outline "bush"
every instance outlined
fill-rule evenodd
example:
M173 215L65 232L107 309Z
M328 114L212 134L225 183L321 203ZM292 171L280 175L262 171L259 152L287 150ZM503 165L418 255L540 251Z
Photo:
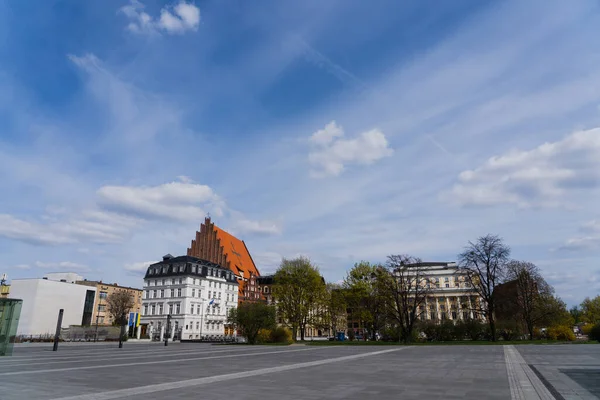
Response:
M356 337L355 333L353 329L348 329L348 337L350 341L354 341Z
M292 334L290 330L284 327L278 327L274 329L273 329L270 334L270 341L274 343L291 343L293 342L292 338Z
M547 335L548 339L552 340L569 341L573 341L576 339L573 331L570 326L560 325L562 326L558 326L547 328Z
M520 328L518 323L515 321L507 320L497 322L497 333L503 340L508 341L519 339L523 334Z
M581 325L580 331L581 329L581 333L587 336L589 336L591 331L594 326L593 324L586 324L582 326Z
M260 329L258 332L258 334L256 340L257 343L266 343L270 341L271 335L271 330L267 329Z
M589 332L588 337L590 340L596 340L600 342L600 323L598 323L590 328Z
M451 341L455 339L455 327L453 322L449 320L445 320L437 326L436 332L437 340L442 341Z
M482 323L476 320L468 319L470 320L464 321L464 328L466 332L466 336L470 339L474 341L483 339L486 335L487 327Z

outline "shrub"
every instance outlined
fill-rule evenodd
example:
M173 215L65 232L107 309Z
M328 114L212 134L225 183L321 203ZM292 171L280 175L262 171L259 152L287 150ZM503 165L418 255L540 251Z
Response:
M570 326L561 325L559 326L551 327L547 329L547 335L548 339L552 340L571 341L575 341L575 334Z
M421 327L422 332L425 334L427 341L435 341L439 340L438 337L437 325L432 321L428 321L424 323L423 323Z
M594 326L593 324L586 324L582 326L581 325L581 329L580 327L582 334L589 336L591 331Z
M256 340L257 343L266 343L270 341L271 335L271 330L267 329L260 329L258 332L258 334Z
M522 336L522 333L518 323L515 321L507 320L499 321L497 325L497 331L499 335L503 340L508 341L515 340Z
M400 338L399 335L398 328L396 327L388 327L383 330L382 335L382 340L385 341L394 342L398 342Z
M450 341L454 340L455 336L455 327L453 322L449 320L445 320L437 326L436 332L437 340L442 341Z
M350 341L354 341L356 337L355 333L353 329L349 329L348 332L348 337Z
M466 334L468 338L474 341L483 339L487 330L486 326L480 322L476 320L470 319L464 322Z
M598 323L590 328L589 332L588 337L590 340L596 340L600 342L600 323Z
M292 334L290 330L284 327L278 327L274 329L273 329L270 334L270 341L274 343L291 343L293 342L292 338Z

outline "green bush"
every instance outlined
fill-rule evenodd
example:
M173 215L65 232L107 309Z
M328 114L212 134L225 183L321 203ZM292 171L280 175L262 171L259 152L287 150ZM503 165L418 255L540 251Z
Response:
M292 334L290 330L284 327L277 327L271 331L270 336L270 341L274 343L291 343L293 342L292 338Z
M581 331L584 335L589 336L591 332L591 331L594 326L593 324L586 324L580 327Z
M591 340L595 340L600 342L600 323L598 323L590 328L589 331L588 338Z
M469 320L464 321L464 328L466 332L466 336L470 339L474 341L483 339L486 335L487 327L482 323L476 320L469 319Z
M437 326L436 332L437 340L442 341L451 341L455 339L455 326L453 322L449 320L445 320Z
M356 337L355 333L353 329L348 329L348 337L350 341L354 341Z
M258 332L256 340L257 343L266 343L270 341L271 335L271 330L267 329L260 329Z
M551 327L547 329L547 335L548 339L552 340L569 341L573 341L576 339L573 331L570 326L561 325L559 326Z

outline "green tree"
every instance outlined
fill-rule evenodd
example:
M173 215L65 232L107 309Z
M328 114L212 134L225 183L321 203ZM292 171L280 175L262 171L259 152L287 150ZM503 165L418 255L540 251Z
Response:
M287 325L291 327L293 339L296 340L298 331L300 331L301 340L304 340L306 325L312 322L316 316L319 299L321 299L325 290L325 283L319 272L317 267L313 265L309 259L304 257L300 257L293 259L283 259L280 267L274 275L273 296L277 304L279 314Z
M582 319L586 322L595 325L600 323L600 295L592 299L588 297L581 303L581 307Z
M346 290L347 305L351 310L350 320L358 320L361 325L368 328L373 340L376 340L376 334L384 319L384 303L379 292L380 287L377 284L377 271L379 266L370 264L369 262L361 261L360 263L356 263L353 268L349 271L344 281L343 286Z
M477 293L482 301L478 306L476 311L482 313L485 317L490 328L492 341L496 341L497 337L495 316L496 306L494 295L494 291L497 286L502 283L505 275L510 254L510 249L499 236L487 234L489 235L478 238L476 242L469 242L462 253L458 257L460 267L466 274L466 279L469 284Z
M582 313L579 307L577 306L573 306L569 311L574 320L574 323L577 324L581 322L582 322Z
M345 291L339 284L333 283L327 283L325 290L321 291L321 296L316 300L316 304L312 323L315 328L324 330L328 330L330 334L335 335L337 331L345 329L346 313L346 304Z
M243 334L247 339L249 344L255 344L259 335L259 331L273 329L276 324L276 312L275 307L261 302L243 303L236 308L230 309L228 316L228 322L241 330Z

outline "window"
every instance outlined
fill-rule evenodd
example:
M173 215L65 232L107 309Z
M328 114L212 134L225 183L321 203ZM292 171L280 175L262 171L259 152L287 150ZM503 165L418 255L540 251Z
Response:
M196 285L196 281L197 281L194 277L193 282L193 284Z
M197 314L199 315L201 311L201 308L199 304L197 307Z
M452 313L452 319L455 320L457 319L457 313L458 312L454 311Z
M177 290L177 297L182 297L182 290L183 289L179 288Z
M181 278L179 278L179 284L183 284L183 279Z
M164 279L162 279L162 285L164 286L166 284L166 280Z
M169 314L173 314L173 304L169 304Z
M106 299L108 295L109 294L105 291L101 291L99 295L99 298L102 299Z
M174 290L175 289L171 289L170 292L170 297L172 297L170 298L175 297Z
M172 281L173 286L176 282L174 278L173 277Z
M436 319L436 315L435 312L431 312L430 314L430 318L431 320L435 320Z
M188 330L189 329L189 325L187 323L185 329Z
M151 306L151 315L155 315L156 306L157 305L153 304Z
M157 298L157 290L153 290L153 298Z
M144 316L148 314L148 305L144 305L143 310L142 316L143 314Z
M160 292L160 298L164 298L164 289L161 289Z
M199 322L196 322L196 330L200 329L199 328Z
M176 306L176 314L180 314L180 303L177 303Z
M218 293L218 298L221 299L221 292Z
M102 316L98 318L99 323L103 324L105 320L105 318L106 317Z
M161 315L163 314L163 306L164 305L160 304L158 306L158 314Z
M98 306L98 311L101 312L105 312L106 310L106 305L102 304Z
M219 288L223 287L220 285L222 285L220 281L219 284Z
M450 286L449 283L446 283L445 286L447 288L451 287Z
M229 299L230 295L228 294L227 293L226 301L229 302Z
M209 287L212 287L212 281L209 281Z
M195 289L192 289L192 297L195 297Z
M449 278L447 277L445 277L444 280L444 282L449 282Z
M191 307L191 312L189 313L193 314L194 312L194 304L192 304Z

